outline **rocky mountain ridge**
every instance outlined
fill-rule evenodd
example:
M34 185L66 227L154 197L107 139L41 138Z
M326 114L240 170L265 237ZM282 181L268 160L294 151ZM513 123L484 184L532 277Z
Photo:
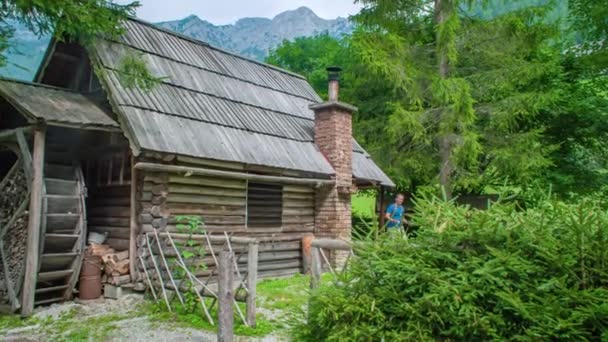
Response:
M346 18L338 18L329 20L318 17L312 10L306 7L300 8L283 12L271 19L253 17L240 19L233 24L227 25L215 25L196 16L192 15L180 20L161 22L156 25L208 43L212 45L246 57L262 61L267 57L269 51L277 46L284 40L292 40L298 37L318 35L324 33L337 37L351 33L353 29L352 23ZM49 37L38 37L16 22L10 22L15 30L14 36L11 40L12 45L4 54L7 58L7 65L0 69L0 76L8 77L31 81L42 59L49 41Z

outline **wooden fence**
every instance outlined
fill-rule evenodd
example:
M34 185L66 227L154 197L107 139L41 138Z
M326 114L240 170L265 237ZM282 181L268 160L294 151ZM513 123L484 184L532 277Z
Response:
M343 240L327 239L316 239L311 242L311 278L310 287L313 289L318 287L320 283L322 274L324 270L328 270L334 277L334 280L338 280L339 273L344 272L348 267L348 263L353 255L352 244L349 242ZM347 256L344 262L340 265L333 265L328 256L331 253L338 253L340 252L347 253Z
M222 304L221 291L230 293L232 305L245 325L255 327L256 299L256 291L259 242L255 239L242 237L232 237L227 234L221 235L168 233L155 231L144 234L144 242L147 247L142 255L138 256L139 265L152 296L156 299L164 302L168 309L172 311L171 303L175 298L184 304L184 293L191 292L195 294L201 306L204 315L211 325L217 324L209 313L217 303ZM222 276L226 271L219 254L224 252L230 254L230 277ZM246 302L246 311L244 314L236 302L241 301ZM220 286L219 281L223 279L230 279L230 285ZM192 251L204 249L203 253L194 256ZM228 310L220 305L219 309L221 322L221 314ZM204 297L214 298L210 304L206 303ZM202 268L196 265L205 264Z

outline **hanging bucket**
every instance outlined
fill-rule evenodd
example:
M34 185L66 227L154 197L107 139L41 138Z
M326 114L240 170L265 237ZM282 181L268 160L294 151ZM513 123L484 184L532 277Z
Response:
M91 299L95 299L101 297L102 291L101 273L102 269L102 261L100 256L85 255L80 274L79 285L79 298L84 300Z

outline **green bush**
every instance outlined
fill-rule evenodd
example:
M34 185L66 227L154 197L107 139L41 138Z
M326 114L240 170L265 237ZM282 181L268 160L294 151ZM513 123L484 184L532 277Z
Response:
M497 204L486 211L472 210L432 198L417 200L415 220L421 227L416 238L386 237L359 245L356 249L357 256L339 282L325 284L311 293L307 321L294 330L298 340L323 341L423 341L427 340L462 341L513 340L518 341L565 340L608 340L608 248L608 214L595 201L583 200L576 204L546 201L535 208L517 211L516 204Z

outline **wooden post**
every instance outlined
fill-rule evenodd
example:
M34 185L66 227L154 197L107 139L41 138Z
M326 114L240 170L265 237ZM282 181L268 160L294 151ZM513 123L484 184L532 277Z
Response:
M219 302L218 309L218 342L232 342L234 338L234 306L233 281L234 272L233 267L233 254L227 250L222 250L220 253L217 267L218 271L218 298Z
M312 242L315 238L313 234L307 234L303 237L302 242L302 259L303 271L302 269L303 274L308 274L311 270L312 255L311 254L311 246Z
M248 261L247 265L248 269L247 280L248 292L246 300L246 315L247 323L250 327L255 328L256 326L256 291L257 283L258 261L258 250L259 245L256 241L256 243L250 243L248 246Z
M33 313L39 261L41 225L43 198L44 153L45 149L45 139L46 133L45 128L37 128L34 132L34 142L32 163L33 174L27 233L26 257L22 299L22 308L21 312L22 316L29 316Z
M136 240L138 235L137 212L137 173L136 169L132 166L131 175L131 182L130 205L130 229L129 252L129 260L131 279L134 283L139 277L138 276L136 265L137 249ZM134 158L132 158L132 164L134 164Z
M319 248L317 248L313 246L311 249L312 258L311 273L311 281L310 285L311 289L315 289L319 286L322 269L320 253Z
M385 194L384 187L380 186L378 193L379 197L379 210L378 208L379 214L379 224L380 222L379 230L383 231L385 224L384 205L385 207ZM377 231L375 235L376 239L378 236L378 232Z

